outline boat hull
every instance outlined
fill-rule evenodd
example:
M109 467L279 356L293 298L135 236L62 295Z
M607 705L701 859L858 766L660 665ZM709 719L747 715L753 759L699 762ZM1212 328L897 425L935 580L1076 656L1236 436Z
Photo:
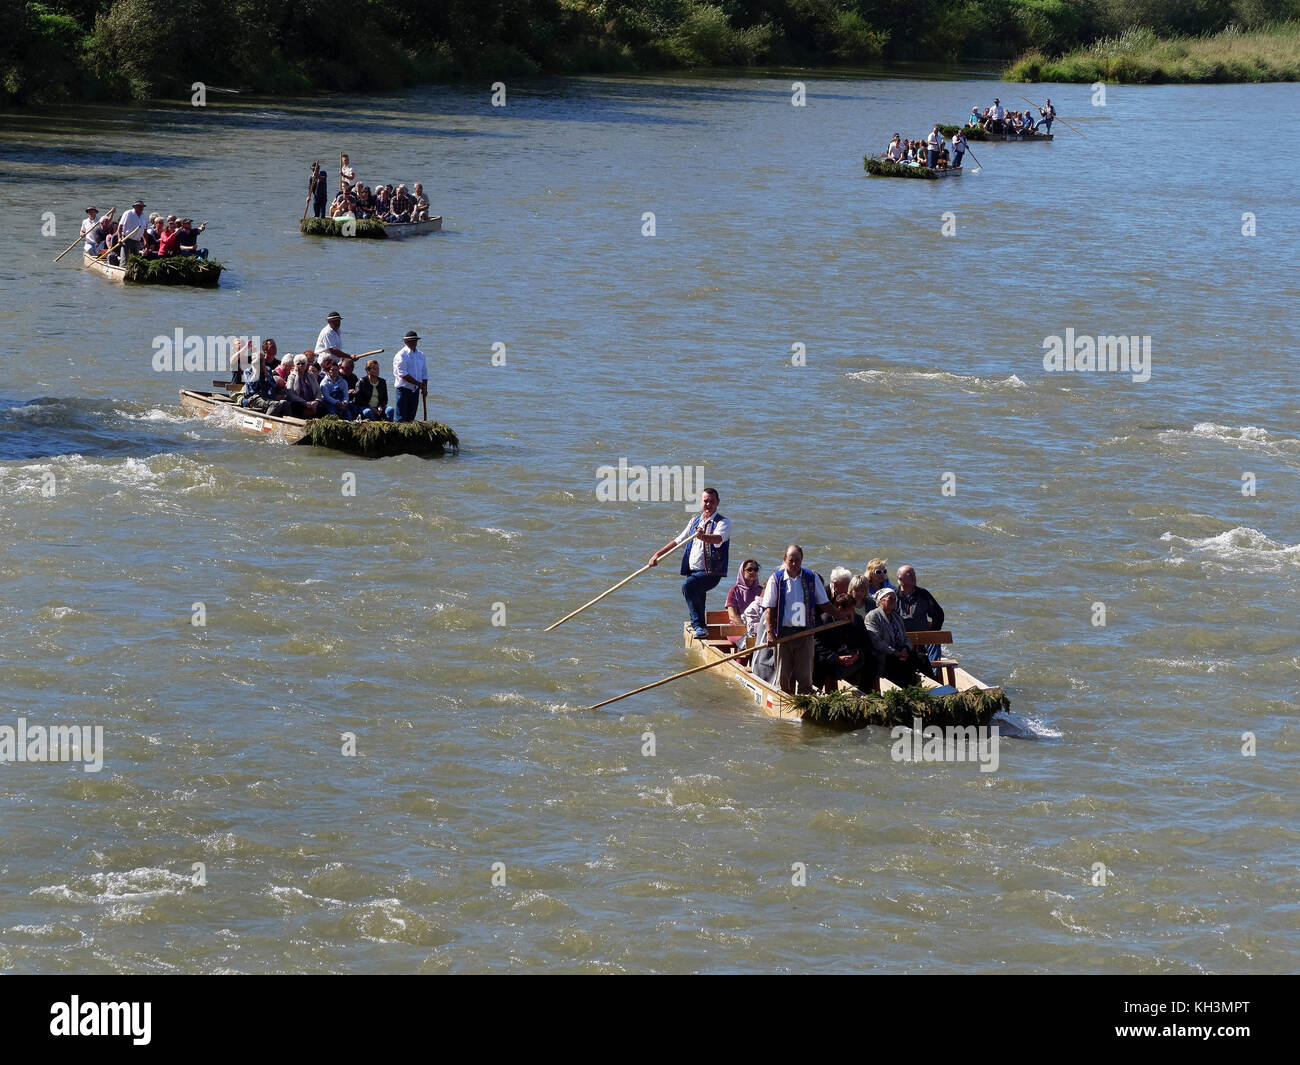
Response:
M205 417L222 414L232 427L249 434L276 439L289 444L302 443L306 433L307 420L270 416L240 407L234 398L225 394L187 390L179 390L180 404L183 410Z
M385 229L388 239L408 239L415 236L441 231L442 226L442 216L432 216L427 221L412 223L385 223Z
M789 720L801 720L805 714L794 705L792 697L757 677L737 660L718 664L715 672L722 673L745 689L754 703L765 716ZM687 651L707 663L718 662L730 652L695 636L691 625L688 621L683 628L683 635ZM973 690L990 691L990 687L959 666L953 666L952 670L953 688L962 693ZM946 693L952 689L923 676L920 685L927 690L940 689ZM898 686L884 678L879 678L880 693L898 690ZM860 695L869 694L841 681L840 689Z
M105 258L97 258L83 251L83 266L92 270L111 280L124 283L126 270L124 266L109 264Z

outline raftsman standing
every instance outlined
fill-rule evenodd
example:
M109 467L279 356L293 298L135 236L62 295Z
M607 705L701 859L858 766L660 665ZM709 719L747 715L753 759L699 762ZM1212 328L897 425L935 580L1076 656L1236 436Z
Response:
M421 394L427 396L428 375L425 356L417 347L420 338L414 330L408 330L404 337L404 346L394 355L393 374L396 396L393 421L410 422L415 420Z
M701 494L701 513L692 518L682 533L658 550L650 559L648 565L654 567L663 555L689 539L695 540L683 554L680 572L685 578L682 587L694 633L699 638L707 637L706 595L729 573L730 520L716 512L721 498L715 488L705 488Z

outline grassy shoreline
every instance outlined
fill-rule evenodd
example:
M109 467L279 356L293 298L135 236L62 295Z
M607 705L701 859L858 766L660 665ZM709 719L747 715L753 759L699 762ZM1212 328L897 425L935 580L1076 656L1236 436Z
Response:
M1005 80L1015 82L1059 82L1152 84L1167 83L1184 84L1300 81L1300 21L1290 21L1247 32L1232 28L1216 34L1191 37L1160 37L1150 30L1132 30L1118 37L1103 39L1053 58L1031 50L1003 73Z

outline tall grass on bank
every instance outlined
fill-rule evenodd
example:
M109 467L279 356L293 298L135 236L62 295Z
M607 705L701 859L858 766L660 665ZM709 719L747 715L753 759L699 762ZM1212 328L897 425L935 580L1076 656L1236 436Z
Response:
M1047 58L1039 52L1029 52L1004 73L1005 80L1016 82L1202 83L1300 81L1300 21L1288 21L1245 33L1233 25L1218 34L1193 37L1160 38L1151 29L1131 30L1117 37L1106 38L1056 58Z

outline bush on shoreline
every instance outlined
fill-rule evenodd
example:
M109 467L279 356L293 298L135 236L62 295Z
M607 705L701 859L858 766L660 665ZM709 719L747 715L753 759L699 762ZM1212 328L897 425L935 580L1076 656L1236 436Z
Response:
M1118 37L1106 38L1056 58L1047 58L1040 52L1030 52L1003 74L1007 81L1023 82L1200 83L1300 81L1300 22L1292 21L1246 33L1235 27L1211 36L1161 38L1149 29L1130 31Z
M1013 77L1071 80L1234 80L1293 79L1299 66L1291 30L1262 28L1300 17L1300 0L446 0L422 5L396 0L24 0L6 0L6 35L0 35L0 106L97 100L188 99L194 83L267 95L299 95L316 91L381 92L416 84L467 78L486 80L542 74L616 73L712 66L741 67L768 64L821 67L889 60L1009 60L1022 54ZM1230 40L1222 33L1229 24L1246 28ZM1196 34L1219 34L1209 48Z

